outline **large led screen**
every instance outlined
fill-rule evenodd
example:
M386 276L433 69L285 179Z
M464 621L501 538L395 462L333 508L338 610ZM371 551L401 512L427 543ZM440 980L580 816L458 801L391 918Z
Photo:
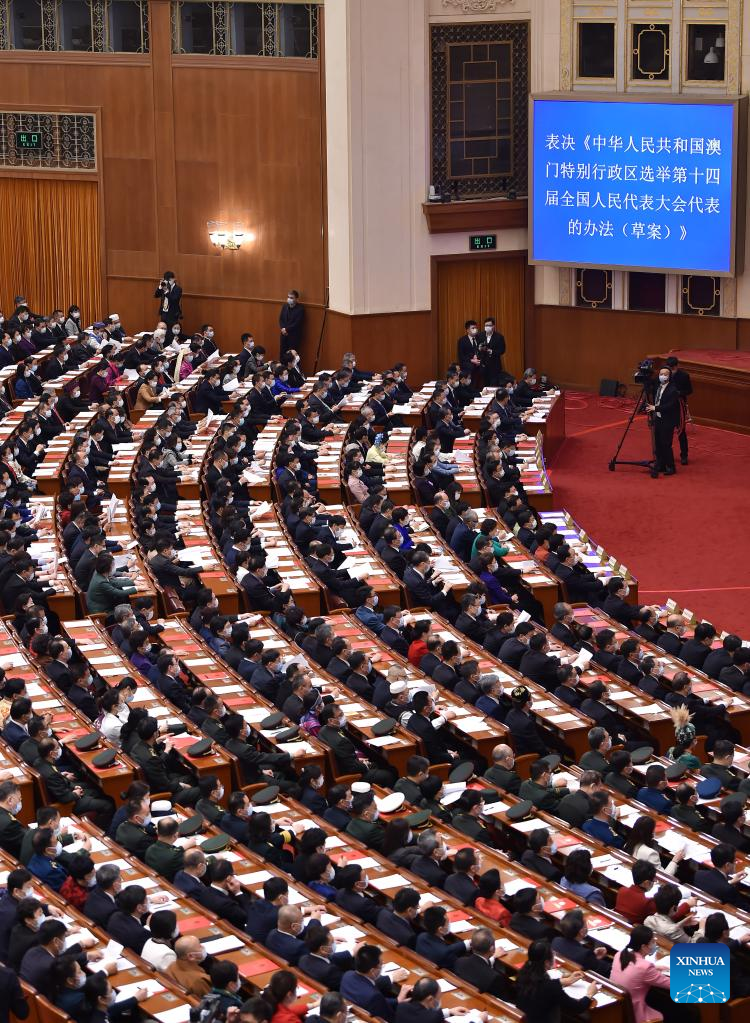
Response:
M532 98L530 218L530 262L585 267L593 266L722 275L734 274L735 220L738 170L737 159L739 103L732 100L713 102L659 102L623 99L540 97Z

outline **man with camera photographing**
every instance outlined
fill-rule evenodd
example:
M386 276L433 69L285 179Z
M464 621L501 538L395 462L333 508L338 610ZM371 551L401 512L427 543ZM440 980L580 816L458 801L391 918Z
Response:
M174 271L168 270L164 274L155 291L154 297L159 299L159 318L166 323L169 329L182 319L181 299L182 289L177 283Z

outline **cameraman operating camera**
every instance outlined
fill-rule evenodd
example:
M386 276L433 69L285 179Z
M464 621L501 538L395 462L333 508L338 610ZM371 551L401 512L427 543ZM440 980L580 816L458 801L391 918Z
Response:
M182 319L181 299L182 289L177 283L174 271L168 270L164 274L154 293L154 297L159 299L159 318L166 323L169 329Z

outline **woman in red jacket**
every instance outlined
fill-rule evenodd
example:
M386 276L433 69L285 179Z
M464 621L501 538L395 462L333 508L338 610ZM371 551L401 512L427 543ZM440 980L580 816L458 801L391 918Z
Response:
M307 1004L303 1002L296 1002L297 984L297 977L289 970L280 970L273 974L268 985L263 992L263 997L272 1009L271 1023L301 1023L307 1013Z

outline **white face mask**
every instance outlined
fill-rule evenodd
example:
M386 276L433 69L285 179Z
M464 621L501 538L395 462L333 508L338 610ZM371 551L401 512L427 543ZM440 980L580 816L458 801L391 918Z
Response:
M664 384L668 383L669 380L669 376L667 375L660 374L659 378L660 384Z

